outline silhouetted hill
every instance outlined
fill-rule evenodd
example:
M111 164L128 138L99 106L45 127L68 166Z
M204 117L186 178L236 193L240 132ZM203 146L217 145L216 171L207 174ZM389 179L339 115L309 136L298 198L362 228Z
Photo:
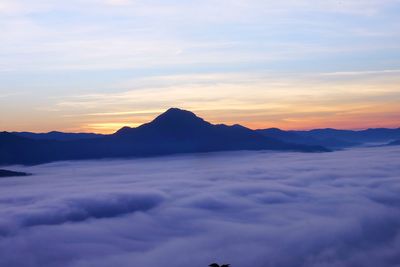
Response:
M59 153L64 153L61 145L62 141L40 140L36 140L22 137L6 132L0 132L0 164L26 164L46 162L50 161Z
M259 133L239 125L230 126L224 125L214 125L201 119L191 112L173 108L158 116L151 122L136 128L125 127L113 134L93 138L64 141L54 140L38 140L23 137L8 133L0 133L0 164L33 164L61 160L137 157L200 152L240 150L275 150L286 151L319 152L330 151L323 147L287 143L270 137L266 137Z
M22 172L16 172L8 170L4 170L0 169L0 178L8 177L25 176L29 176L30 174Z
M307 131L285 131L274 128L270 129L258 130L256 131L266 136L275 138L282 141L287 142L309 145L318 145L333 149L346 148L361 145L368 143L376 143L378 142L383 143L391 141L395 139L400 139L400 128L394 129L379 128L363 130L360 131L329 129L318 129Z
M209 129L213 127L213 125L196 116L195 114L189 111L182 110L175 108L171 108L164 113L155 118L152 122L142 125L137 128L133 128L125 127L115 133L115 135L120 136L129 135L133 134L137 132L141 132L147 134L159 136L169 136L173 138L179 138L184 137L189 134L187 133L194 134L205 129Z
M136 147L144 153L149 153L141 144L147 144L151 143L153 149L158 153L191 152L204 152L215 151L238 150L258 150L262 149L283 150L306 151L326 151L321 147L289 144L272 138L265 137L254 131L239 125L230 126L224 125L213 125L196 116L193 112L172 108L159 116L151 122L143 125L137 128L124 128L117 132L113 137L134 140Z
M374 142L387 142L393 140L400 139L400 128L393 129L381 128L373 128L359 131L331 129L327 129L318 129L307 131L294 131L295 133L300 134L306 136L317 138L333 138L338 139L349 142L361 143Z
M24 137L37 140L49 140L66 141L84 139L89 139L101 137L105 136L101 134L87 133L67 133L56 131L50 131L52 132L44 133L20 132L13 132L11 133L21 137Z
M317 145L326 147L332 149L339 149L343 148L356 146L361 144L360 142L356 142L343 140L333 137L328 138L326 137L314 135L308 135L307 132L293 131L284 131L280 129L276 128L269 128L271 129L257 130L257 131L265 136L275 138L284 142L288 142L307 145Z

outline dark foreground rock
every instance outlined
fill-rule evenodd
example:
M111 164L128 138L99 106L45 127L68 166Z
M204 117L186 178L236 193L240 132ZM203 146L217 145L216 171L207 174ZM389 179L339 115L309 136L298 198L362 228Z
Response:
M27 176L31 175L29 173L19 172L12 171L8 170L4 170L0 169L0 178L5 177L12 177L23 176Z

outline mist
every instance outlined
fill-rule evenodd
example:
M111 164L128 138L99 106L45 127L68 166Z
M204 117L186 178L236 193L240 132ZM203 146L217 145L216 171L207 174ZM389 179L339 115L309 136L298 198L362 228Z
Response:
M35 166L6 166L10 169L32 173L33 176L0 179L0 266L53 266L84 267L91 266L202 267L214 262L229 263L234 267L272 267L302 266L307 267L376 266L400 266L400 147L382 147L378 148L362 148L326 153L232 152L184 155L143 159L60 162Z

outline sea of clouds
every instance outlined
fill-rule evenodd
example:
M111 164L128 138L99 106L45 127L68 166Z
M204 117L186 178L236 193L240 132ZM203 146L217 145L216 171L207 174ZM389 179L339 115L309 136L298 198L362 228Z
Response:
M29 167L9 166L14 170L32 172L33 176L0 179L0 266L15 267L63 266L74 267L140 267L205 267L212 262L231 263L233 267L331 267L352 266L375 267L400 266L400 147L382 148L364 148L328 153L297 153L241 152L186 155L144 159L61 162Z

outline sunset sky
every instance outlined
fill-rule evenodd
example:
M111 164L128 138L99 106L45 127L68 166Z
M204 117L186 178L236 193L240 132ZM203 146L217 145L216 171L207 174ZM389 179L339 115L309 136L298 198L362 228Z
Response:
M46 132L51 130L110 133L124 126L136 126L150 120L170 107L189 109L212 123L240 124L253 128L278 127L284 129L336 128L357 129L372 127L400 127L400 0L189 0L72 0L66 1L44 0L0 0L0 130Z

